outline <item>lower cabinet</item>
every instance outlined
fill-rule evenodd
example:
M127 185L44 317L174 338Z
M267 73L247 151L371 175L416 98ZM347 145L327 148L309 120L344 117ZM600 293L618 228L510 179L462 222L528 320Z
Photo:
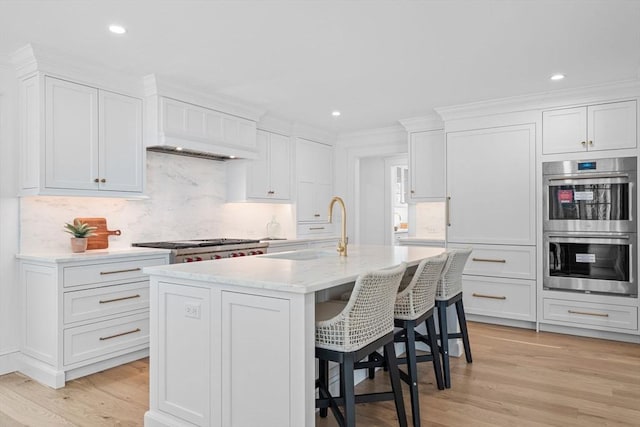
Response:
M638 328L638 307L612 304L568 300L549 298L543 298L543 322L557 325L624 333L637 332Z
M536 286L535 281L529 280L463 275L463 300L466 313L501 318L529 321L536 321Z
M145 425L162 426L205 426L209 427L270 426L294 427L302 424L292 421L304 414L304 393L292 391L292 385L283 379L292 378L293 369L304 365L304 355L294 352L290 334L301 326L296 307L313 302L309 299L306 303L284 297L244 293L236 286L234 291L228 287L166 278L154 280L151 286L152 314L151 318L152 336L150 383L150 410L145 416Z
M27 375L53 388L63 387L66 381L147 356L149 341L149 279L141 270L147 266L169 264L168 254L151 255L107 255L103 258L93 256L58 259L42 259L22 258L20 262L21 302L21 345L22 361L20 370Z
M471 245L457 244L449 244L449 249L471 247L472 251L465 266L463 277L463 300L466 314L532 322L536 321L536 267L535 246L515 246L475 244Z

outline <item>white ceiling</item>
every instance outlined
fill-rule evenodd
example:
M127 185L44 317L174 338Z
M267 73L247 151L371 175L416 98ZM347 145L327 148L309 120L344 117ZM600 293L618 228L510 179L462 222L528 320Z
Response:
M428 114L436 107L639 78L640 66L640 0L580 0L314 1L94 0L0 1L0 58L29 43L50 47L140 76L153 73L262 107L272 114L340 133L396 124L398 119ZM125 36L113 36L106 27L115 22L123 24L129 30ZM557 71L568 75L562 82L549 82L549 76ZM342 111L341 118L330 117L333 109Z

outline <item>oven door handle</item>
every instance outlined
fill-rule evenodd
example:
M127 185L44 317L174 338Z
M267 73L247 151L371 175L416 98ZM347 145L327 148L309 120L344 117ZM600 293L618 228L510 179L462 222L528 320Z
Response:
M631 236L627 235L621 235L599 234L591 234L587 235L549 235L546 237L550 239L553 238L560 238L564 239L577 238L584 238L607 239L622 239L629 240Z
M621 174L599 175L593 174L589 175L585 175L573 176L564 176L549 177L548 182L555 181L579 180L596 179L606 179L629 178L629 174Z

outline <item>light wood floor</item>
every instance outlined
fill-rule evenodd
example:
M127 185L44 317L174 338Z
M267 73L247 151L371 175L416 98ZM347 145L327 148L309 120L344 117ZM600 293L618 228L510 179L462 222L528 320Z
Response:
M420 366L420 385L423 426L640 426L640 345L599 340L487 325L475 323L469 325L474 363L467 365L463 358L452 358L452 389L439 392L433 383L431 364L425 363ZM148 360L145 359L70 382L61 390L52 390L16 373L0 377L0 427L29 426L141 426L144 413L148 407ZM358 426L396 426L395 411L391 402L357 405ZM372 387L384 389L387 383L386 375L379 373L374 381L365 381L358 389L364 391ZM318 427L336 426L330 413L326 419L317 418ZM405 399L409 412L408 391L405 387Z

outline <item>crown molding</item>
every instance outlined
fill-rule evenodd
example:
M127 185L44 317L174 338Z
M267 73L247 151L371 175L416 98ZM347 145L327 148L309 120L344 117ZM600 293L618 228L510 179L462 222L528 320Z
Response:
M16 71L17 78L24 79L39 73L61 78L71 79L76 82L98 87L116 92L125 92L129 94L142 95L139 77L109 68L103 64L94 63L85 59L72 56L54 49L37 44L30 43L15 51L9 58Z
M294 122L292 125L292 136L298 137L316 142L323 143L329 145L334 145L338 136L335 133L300 122Z
M498 114L553 108L606 101L640 96L640 79L635 79L569 89L565 89L512 97L434 108L445 122L453 120Z
M293 132L292 131L292 122L286 119L279 117L271 115L267 113L261 117L259 122L257 124L257 129L279 134L286 136L291 136Z
M400 124L405 128L407 132L412 132L434 130L444 129L444 124L442 119L439 115L434 113L428 115L410 118L403 119L399 120Z
M165 77L160 76L156 74L151 74L143 77L144 92L145 96L162 96L197 105L218 111L252 120L257 122L265 112L265 110L252 105L231 98L209 93L205 89L193 87L173 81Z

